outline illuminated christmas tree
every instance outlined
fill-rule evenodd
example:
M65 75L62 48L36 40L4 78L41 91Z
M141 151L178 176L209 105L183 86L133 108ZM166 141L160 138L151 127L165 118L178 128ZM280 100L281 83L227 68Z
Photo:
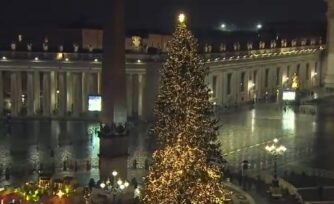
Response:
M210 101L209 90L205 83L205 78L208 72L197 53L197 42L185 24L185 16L181 14L179 17L179 23L174 34L172 39L168 45L168 55L161 74L161 83L155 111L156 121L153 131L153 134L158 137L159 149L153 153L153 162L146 180L144 203L150 204L163 203L161 204L220 203L224 203L225 197L228 195L221 184L220 173L217 167L208 163L209 159L213 156L220 155L217 140L217 122L213 117L213 105Z
M212 155L221 155L218 152L217 133L218 129L217 120L213 118L213 103L209 101L210 95L210 91L205 83L205 78L208 74L208 70L197 53L197 41L188 29L184 20L181 23L179 18L179 23L173 36L173 38L168 45L168 55L167 60L162 70L160 86L158 98L156 103L155 114L156 122L153 131L154 135L158 137L158 141L161 146L168 145L174 145L181 133L183 138L191 145L200 149Z

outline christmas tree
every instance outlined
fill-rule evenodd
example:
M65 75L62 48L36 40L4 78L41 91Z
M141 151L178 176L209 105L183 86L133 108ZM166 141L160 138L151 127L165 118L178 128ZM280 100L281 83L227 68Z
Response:
M160 88L155 110L155 114L156 122L153 131L153 135L157 136L160 146L175 144L178 139L184 139L191 145L197 147L203 151L215 156L220 155L219 150L219 145L217 142L217 130L218 132L217 120L213 118L213 103L209 101L210 95L210 91L205 83L205 78L208 74L208 70L197 53L197 41L188 29L184 21L179 22L172 39L168 45L168 54L166 62L163 67L161 77Z
M167 204L196 203L223 203L227 194L224 190L220 182L220 173L217 167L208 163L210 157L220 155L217 140L217 122L213 117L213 105L210 101L209 90L205 84L205 78L208 72L197 53L197 43L194 37L188 29L184 20L185 16L181 14L179 17L179 23L174 34L172 39L168 45L168 53L167 60L162 70L161 83L155 111L156 122L152 133L158 137L159 149L153 153L153 163L145 182L146 187L145 195L143 199L144 203L150 204L163 203Z

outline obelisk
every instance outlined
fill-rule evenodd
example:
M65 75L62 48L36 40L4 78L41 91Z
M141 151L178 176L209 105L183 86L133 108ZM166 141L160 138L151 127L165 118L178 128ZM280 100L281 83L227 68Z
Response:
M326 0L327 2L328 7L327 16L327 69L325 75L325 87L329 89L334 89L334 0Z
M100 151L99 158L100 176L102 180L112 177L111 173L115 170L117 171L119 176L123 179L127 179L128 136L127 133L120 133L112 128L120 125L124 126L127 119L126 102L126 84L125 61L125 31L124 8L124 0L104 0L105 19L104 23L103 44L102 80L101 94L102 96L102 105L101 122L113 130L106 133L102 131L100 133Z
M103 48L102 81L102 122L107 123L113 122L116 123L125 123L127 118L126 105L126 86L125 63L125 33L124 10L124 0L104 0L106 7L104 8L106 13L103 38Z

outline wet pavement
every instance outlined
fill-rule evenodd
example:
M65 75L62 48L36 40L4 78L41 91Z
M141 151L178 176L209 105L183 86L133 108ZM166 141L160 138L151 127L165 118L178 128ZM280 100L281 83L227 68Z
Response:
M254 109L250 110L238 111L231 113L225 113L221 119L222 129L219 138L222 143L222 150L225 154L229 164L235 167L240 166L243 160L248 160L250 164L251 169L267 169L273 166L272 156L265 151L265 146L273 141L274 138L278 138L280 143L287 147L286 153L278 159L278 165L284 167L291 166L324 169L334 172L334 158L333 160L334 151L329 144L334 142L333 133L334 135L334 112L328 104L333 104L333 98L322 103L319 107L322 112L318 115L314 115L301 113L296 113L291 109L284 110L279 106L275 104L266 104L256 105Z
M320 115L297 113L290 109L284 111L278 104L257 104L254 109L246 108L234 110L229 113L218 114L222 124L221 132L219 138L222 143L222 148L229 165L239 169L242 160L249 160L251 170L269 169L273 166L272 157L265 152L264 147L276 137L287 147L288 151L279 159L279 165L282 173L289 166L325 169L329 171L334 171L334 151L329 144L333 144L334 140L334 112L328 104L334 104L334 98L323 101L320 107ZM79 121L35 120L13 120L9 128L4 123L0 121L0 184L18 184L37 177L37 169L54 170L57 176L69 175L77 177L81 184L87 184L90 177L98 179L98 160L99 140L96 133L99 124L95 122ZM133 164L135 158L138 163L137 168L140 170L130 170L127 178L140 177L144 174L145 161L149 156L152 142L148 134L148 124L140 123L133 126L130 136L129 147L129 169ZM7 182L4 174L7 167L10 172L10 177Z

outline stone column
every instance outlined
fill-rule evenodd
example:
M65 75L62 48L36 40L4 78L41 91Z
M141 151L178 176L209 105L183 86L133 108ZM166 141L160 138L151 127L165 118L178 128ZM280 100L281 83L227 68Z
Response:
M4 85L3 78L3 73L4 72L0 71L0 116L4 115L3 114L4 106L4 97L3 92L4 94L4 87L3 89Z
M101 95L101 83L102 79L101 76L101 72L97 72L96 75L96 81L97 79L96 83L97 81L96 87L97 85L97 90L96 90L98 95Z
M34 72L34 86L33 84L34 88L33 87L34 91L33 100L34 106L33 104L34 108L34 112L36 113L41 111L41 107L40 103L41 95L40 78L40 72L36 72L38 71Z
M88 72L87 75L87 79L89 84L87 88L88 93L86 94L91 95L99 95L99 87L98 89L99 84L98 75L100 75L96 72Z
M13 116L17 116L18 114L18 100L17 93L18 95L17 78L17 72L11 72L10 75L10 86L11 106L11 115Z
M67 111L71 111L69 112L73 113L73 83L72 79L73 79L72 73L68 72L66 72L66 107Z
M239 71L234 71L232 75L232 90L233 104L237 103L237 104L239 103L240 89L240 84L239 79L240 75Z
M17 72L17 95L16 93L17 101L18 102L17 105L18 114L21 114L22 106L23 108L22 95L22 74L21 72Z
M265 93L267 88L265 86L265 79L266 67L262 66L259 67L258 76L260 81L259 86L259 98L263 98L265 97Z
M132 87L133 92L132 109L132 115L135 117L139 116L138 115L138 109L139 105L138 107L139 101L139 88L138 90L139 85L138 74L134 74L132 78L133 82Z
M254 93L254 98L256 98L256 100L259 96L260 79L259 76L260 78L259 74L260 76L260 72L258 68L259 67L253 67L252 76L254 84L255 85L253 89Z
M90 73L88 72L83 72L82 75L82 112L86 113L88 110L88 104L89 88L91 83L90 82Z
M228 73L226 72L222 72L222 91L223 89L222 94L222 105L228 105L228 96L227 92L228 86Z
M29 116L33 116L35 114L34 101L35 92L34 89L34 73L32 72L27 72L27 115Z
M58 80L59 78L58 85L58 90L59 92L57 93L58 107L58 112L59 116L65 116L67 112L66 101L67 101L66 86L66 73L64 72L59 72L58 75L59 75Z
M138 93L138 114L139 118L142 118L143 116L143 100L144 96L145 82L145 78L144 74L139 74L138 77L138 90L139 88Z
M309 77L308 78L307 83L308 89L312 89L314 84L314 76L311 74L314 73L315 66L315 62L314 61L310 61L308 62L309 64L309 69L305 71L307 71L309 72L305 74Z
M316 75L310 75L311 87L312 88L318 87L319 86L318 81L320 80L318 80L320 76L319 70L318 65L319 67L319 63L316 61L315 60L312 64L311 69L312 70L311 73L314 72L312 73L316 73Z
M223 72L219 72L217 75L217 80L216 84L217 82L216 89L216 99L217 105L221 106L223 103L223 96L224 98L223 94L224 90L223 90L225 87L223 83L224 83L223 80L224 77Z
M57 73L54 71L52 71L48 74L50 74L50 114L53 115L54 115L54 113L56 109L56 93L57 85L56 87L57 83Z
M267 74L268 80L266 90L270 95L272 88L272 73L270 65L269 67L268 65L265 69L264 75L264 79L265 81L266 74L266 70L268 70L268 76Z
M132 113L132 109L133 93L133 79L132 74L127 74L127 111L128 117L132 117L133 116Z
M244 101L242 102L246 102L250 101L250 96L249 92L250 88L249 85L251 84L249 84L251 73L252 75L252 68L251 67L247 68L245 71L244 69L245 75L244 80L243 84L244 82L244 88L243 93Z
M50 78L51 80L50 73L48 72L44 72L43 75L43 100L42 104L43 110L43 116L50 116L51 106L50 108L51 103L50 84Z
M269 65L266 69L270 70L268 72L268 85L267 83L268 87L267 85L267 90L269 93L270 94L272 90L273 85L272 80L272 69Z
M300 77L302 82L303 88L308 88L307 84L308 82L306 78L306 74L307 72L306 68L308 61L303 62L305 63L301 63L300 74L301 74ZM310 63L309 65L309 71L310 69Z
M74 89L73 98L73 115L75 116L79 116L82 111L82 74L80 73L75 73L73 76L73 91Z
M327 88L334 89L334 0L326 0L328 5L327 20L328 23L327 28L327 52L328 57L327 66L327 70L325 74L325 80L324 80L326 89Z

